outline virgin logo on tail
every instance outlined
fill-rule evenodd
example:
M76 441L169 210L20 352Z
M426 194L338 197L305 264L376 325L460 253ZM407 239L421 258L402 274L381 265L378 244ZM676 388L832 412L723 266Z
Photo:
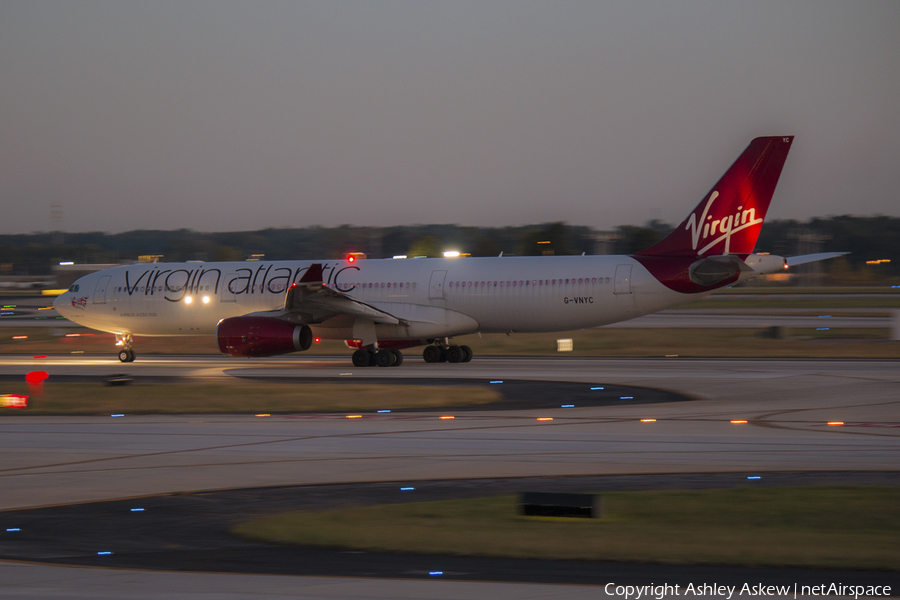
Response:
M714 202L719 196L718 190L711 193L698 222L696 211L690 215L685 225L685 229L691 232L692 249L696 251L698 255L702 255L721 241L725 240L724 253L730 253L730 243L732 234L755 225L762 224L764 220L756 217L756 210L752 207L744 209L743 205L737 207L737 212L733 215L713 220L713 216L708 214ZM720 235L708 243L697 252L698 245L701 241L705 242L711 236L716 235L717 231Z
M695 257L707 254L748 254L752 253L767 211L793 139L791 136L779 137L763 137L754 139L714 186L708 195L669 236L649 249L640 252L635 256L668 256Z

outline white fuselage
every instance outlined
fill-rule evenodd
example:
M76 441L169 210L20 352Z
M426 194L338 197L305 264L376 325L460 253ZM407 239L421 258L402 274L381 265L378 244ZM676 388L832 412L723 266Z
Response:
M54 303L58 311L69 319L90 328L113 333L151 336L210 335L222 319L282 308L288 286L299 280L312 263L323 264L323 284L405 321L399 325L376 324L377 339L422 339L485 332L545 332L589 328L630 319L691 300L695 295L672 291L655 279L639 262L628 256L563 256L559 257L520 257L384 260L288 261L138 264L114 268L83 277ZM316 335L326 339L353 339L352 322L336 319L311 326Z

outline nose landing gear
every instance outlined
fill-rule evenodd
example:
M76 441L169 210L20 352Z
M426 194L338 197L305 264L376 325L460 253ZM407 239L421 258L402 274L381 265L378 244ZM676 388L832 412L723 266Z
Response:
M119 360L124 363L135 361L136 355L132 347L133 343L132 334L116 334L116 345L121 347L118 353Z

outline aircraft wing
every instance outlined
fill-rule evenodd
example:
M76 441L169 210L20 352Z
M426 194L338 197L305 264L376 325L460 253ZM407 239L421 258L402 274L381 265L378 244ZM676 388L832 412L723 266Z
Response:
M401 324L404 320L376 307L352 298L347 295L324 284L322 275L323 271L321 263L311 264L301 279L288 288L281 314L293 316L293 320L307 324L318 323L330 318L341 315L363 318L379 324Z

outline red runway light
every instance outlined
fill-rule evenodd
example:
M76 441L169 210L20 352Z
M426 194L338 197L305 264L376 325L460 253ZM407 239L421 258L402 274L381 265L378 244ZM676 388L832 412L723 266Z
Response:
M26 374L25 378L27 383L35 384L40 383L49 377L49 374L45 371L33 371Z
M48 357L45 355L38 355L40 356L35 356L32 358L37 359L45 359Z
M320 343L321 339L322 338L316 337L315 336L314 340L316 344Z

